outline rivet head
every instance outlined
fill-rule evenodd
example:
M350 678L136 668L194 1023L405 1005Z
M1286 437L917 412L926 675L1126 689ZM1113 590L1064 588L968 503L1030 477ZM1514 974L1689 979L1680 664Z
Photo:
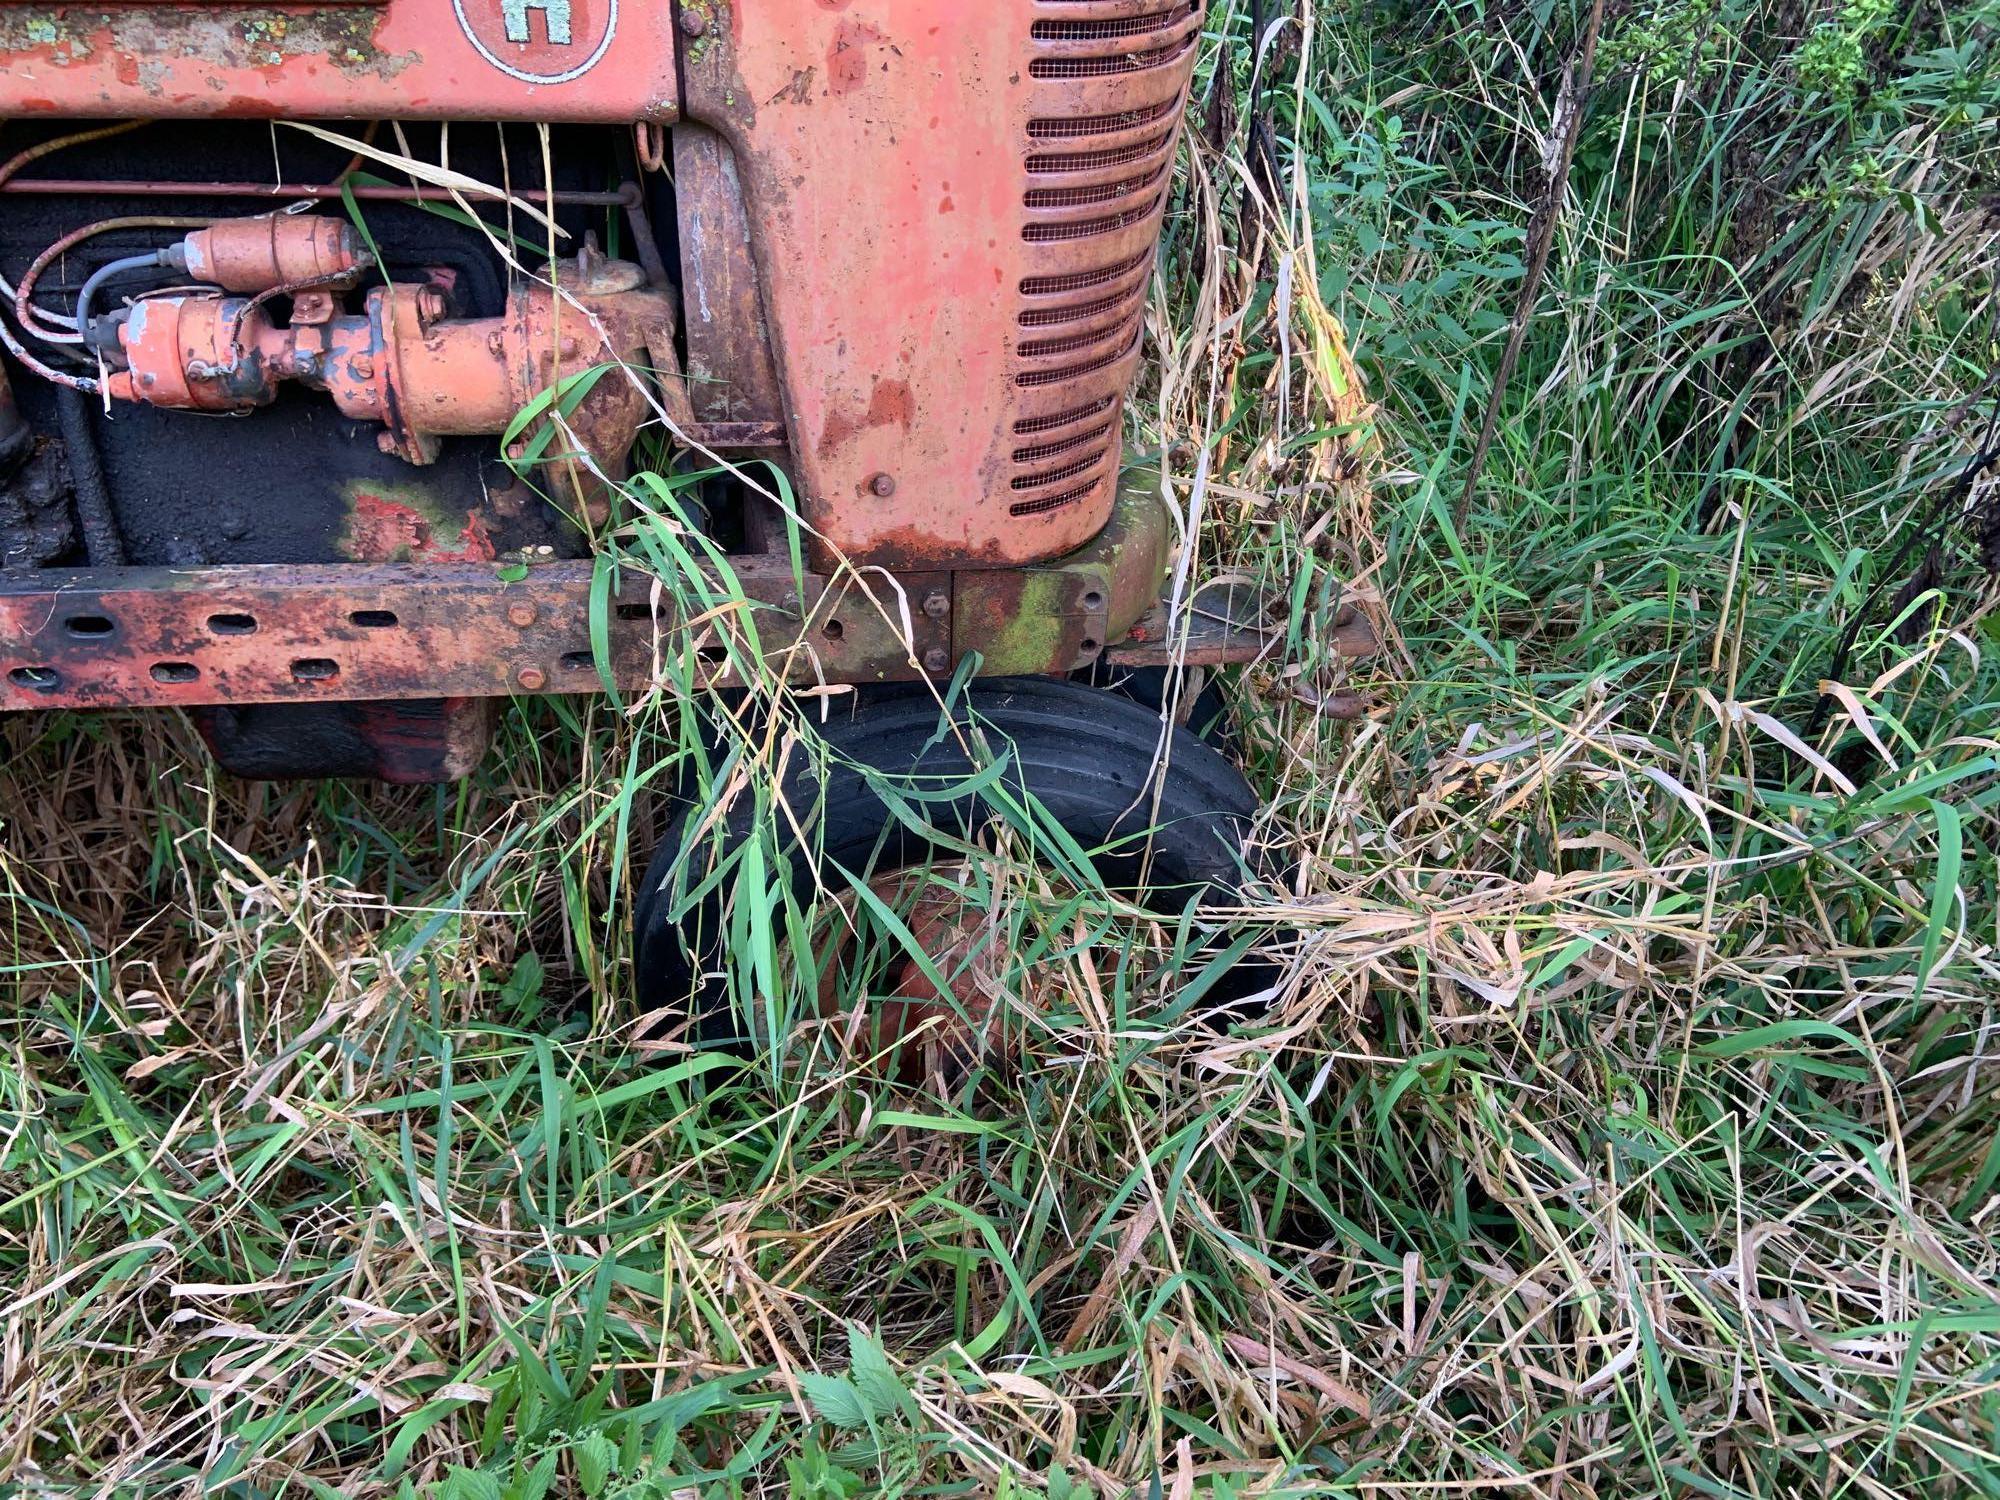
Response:
M924 598L922 606L925 615L934 620L943 619L950 611L950 601L948 596L943 590L934 590Z
M878 473L869 482L869 490L879 498L889 498L895 494L897 487L895 479L887 473Z
M690 8L683 8L680 14L679 25L683 33L690 37L700 37L706 33L708 26L707 17L698 11Z
M544 671L536 666L525 666L516 673L516 681L522 689L532 692L540 691L546 684L547 679Z
M536 605L521 600L510 605L507 611L507 617L514 626L525 629L533 625L537 617Z
M375 373L375 363L372 357L366 354L358 354L350 361L350 371L354 378L362 380L372 379Z
M933 647L926 652L923 661L924 670L931 673L942 673L950 667L950 657L943 648Z

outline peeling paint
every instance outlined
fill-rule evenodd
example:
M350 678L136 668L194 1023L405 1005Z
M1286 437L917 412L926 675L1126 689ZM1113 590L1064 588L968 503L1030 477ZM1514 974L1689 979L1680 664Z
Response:
M383 14L378 10L331 9L291 14L254 11L206 11L144 7L117 11L10 7L0 8L0 50L11 68L24 55L36 54L58 66L71 66L105 49L120 59L198 58L215 67L252 69L280 66L295 58L330 61L339 69L368 72L386 81L421 60L418 52L387 53L376 46L375 35ZM164 64L155 64L156 78L166 70Z
M603 41L601 62L573 80L513 76L478 53L454 17L453 0L387 0L377 4L68 6L0 3L0 117L39 114L85 117L227 117L471 119L667 123L679 114L674 57L678 38L669 5L645 5Z

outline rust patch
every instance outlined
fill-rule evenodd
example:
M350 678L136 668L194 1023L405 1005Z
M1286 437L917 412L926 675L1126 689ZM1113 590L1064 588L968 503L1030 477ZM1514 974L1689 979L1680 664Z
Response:
M1246 585L1216 582L1198 591L1188 603L1186 631L1177 630L1163 603L1153 605L1105 655L1115 665L1137 667L1174 665L1209 666L1252 661L1268 657L1284 643L1284 598ZM1371 623L1357 609L1345 609L1324 641L1338 656L1354 659L1372 656L1381 642ZM1334 711L1336 717L1354 716Z
M868 412L870 426L884 426L893 422L908 430L915 415L915 399L910 385L906 381L885 379L877 381Z
M429 515L417 504L364 490L353 494L348 526L342 543L345 554L360 562L440 562L491 561L498 554L483 518L475 512L467 515L454 531L452 518Z
M877 379L868 407L858 415L836 410L830 414L818 447L821 457L826 458L861 432L898 424L907 434L916 416L916 402L912 388L906 380Z
M843 21L836 31L827 56L829 88L831 93L837 96L851 92L865 80L868 67L868 46L886 41L885 33L871 23L851 17Z
M998 540L978 543L951 537L940 538L936 524L913 524L882 531L871 541L871 556L892 567L994 569L1007 567L1010 561L1005 545Z
M520 692L574 694L602 689L590 628L594 564L581 560L533 565L512 577L489 561L0 572L0 710L494 697ZM872 601L854 579L837 585L808 574L803 591L788 557L771 555L737 559L740 607L687 619L635 569L624 573L609 623L609 667L621 688L651 686L664 652L687 664L700 681L740 685L725 639L745 654L753 649L744 624L756 611L758 642L772 669L799 683L903 680L921 676L921 662L948 658L949 622L916 612L905 629L888 599L928 597L951 586L945 572L904 572Z
M869 886L888 908L901 914L920 951L933 957L934 972L946 977L942 993L915 960L906 958L881 978L893 988L874 999L873 1036L866 1044L869 1050L894 1043L903 1050L883 1063L907 1084L920 1084L934 1069L967 1063L980 1053L991 1022L1004 954L995 944L995 934L962 892L951 888L949 872L935 869L918 872L901 871L869 881ZM837 973L854 944L854 926L839 924L821 957L818 1003L823 1018L839 1017Z

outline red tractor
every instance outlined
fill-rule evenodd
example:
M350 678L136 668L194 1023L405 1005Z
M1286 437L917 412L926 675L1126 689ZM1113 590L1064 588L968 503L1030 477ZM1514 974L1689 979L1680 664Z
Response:
M967 752L936 743L937 696L887 685L976 674L977 706L1013 744L1018 776L1092 849L1154 824L1147 881L1185 889L1228 878L1250 799L1239 775L1184 733L1157 780L1158 714L1072 680L1081 669L1237 661L1261 649L1257 630L1208 610L1174 625L1160 604L1175 532L1154 481L1121 486L1122 429L1203 20L1202 0L319 0L308 5L106 0L86 6L0 0L0 269L7 362L0 390L0 709L166 706L189 710L222 766L244 776L449 780L474 766L502 697L642 687L668 655L721 688L754 674L864 688L832 737L864 766L948 772ZM692 590L605 561L604 536L653 505L691 518ZM859 782L827 800L825 849L884 863L882 807ZM680 928L642 907L641 972L655 989L684 980Z

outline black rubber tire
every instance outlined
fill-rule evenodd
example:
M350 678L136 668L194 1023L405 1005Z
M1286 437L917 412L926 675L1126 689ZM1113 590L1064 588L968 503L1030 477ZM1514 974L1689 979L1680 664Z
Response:
M1165 667L1117 667L1102 658L1072 675L1071 679L1130 699L1158 716L1174 685L1175 671ZM1227 756L1235 756L1238 749L1235 719L1214 673L1210 673L1200 692L1180 703L1181 722L1197 737Z
M1087 851L1130 838L1134 852L1114 851L1095 860L1101 878L1162 911L1179 911L1204 891L1232 894L1238 889L1256 798L1238 769L1185 729L1174 729L1157 806L1147 786L1160 736L1159 717L1131 700L1062 679L985 680L971 685L970 701L996 754L1007 740L1014 749L1004 780L1016 795L1025 790ZM813 849L786 848L796 891L812 889L815 857L860 876L885 874L924 861L932 845L893 817L854 762L890 774L965 778L975 769L955 735L940 735L940 708L927 691L876 696L822 731L835 752L822 798L814 766L794 772L785 793L802 817L817 808L820 821ZM634 926L638 997L644 1011L690 1014L696 1039L708 1045L743 1046L723 985L697 979L713 971L712 946L726 927L727 888L718 888L676 922L669 915L678 903L662 893L681 852L690 809L675 819L641 883ZM987 818L976 793L952 803L928 804L925 815L938 827L973 829ZM752 811L747 807L728 821L727 840L746 837ZM1136 835L1153 828L1142 857ZM843 877L829 868L828 882L836 887Z

